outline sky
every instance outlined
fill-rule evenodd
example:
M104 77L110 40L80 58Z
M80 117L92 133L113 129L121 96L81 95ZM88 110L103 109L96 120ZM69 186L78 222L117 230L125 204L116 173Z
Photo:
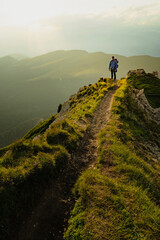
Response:
M86 50L90 52L101 51L101 52L119 54L127 56L136 55L148 55L160 57L160 0L154 0L86 0L4 0L0 0L0 30L1 34L0 41L0 56L9 55L15 53L20 53L29 56L34 56L61 49L79 49Z

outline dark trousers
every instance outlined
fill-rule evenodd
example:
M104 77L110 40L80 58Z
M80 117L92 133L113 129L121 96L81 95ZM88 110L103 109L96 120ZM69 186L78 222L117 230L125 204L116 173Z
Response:
M114 75L114 80L116 80L116 73L114 69L111 69L111 78L112 80Z

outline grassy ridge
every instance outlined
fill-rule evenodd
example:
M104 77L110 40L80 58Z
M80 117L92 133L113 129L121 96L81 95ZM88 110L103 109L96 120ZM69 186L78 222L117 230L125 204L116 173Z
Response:
M20 224L24 220L24 216L37 204L38 200L50 182L52 180L56 179L60 171L70 163L70 153L76 150L78 143L82 137L84 132L89 125L88 117L91 117L102 99L104 95L113 84L112 80L106 79L104 82L101 78L96 84L83 87L74 98L73 96L69 101L70 108L63 119L56 119L55 115L40 123L31 130L20 140L7 147L0 150L0 203L1 201L0 210L0 225L1 239L17 239L17 236ZM78 122L83 120L86 125L84 129Z
M159 102L160 96L160 79L159 79L155 77L151 74L145 74L142 76L137 76L136 74L132 74L128 79L128 81L132 88L133 87L139 89L144 89L145 94L150 104L153 108L157 108L160 107L160 100Z
M84 172L77 182L73 191L76 199L76 203L71 215L68 228L64 235L64 240L73 240L106 239L110 240L127 239L132 239L155 240L159 239L160 233L160 165L153 153L148 150L146 144L149 140L156 144L160 138L160 130L156 128L155 123L146 121L140 111L137 111L136 103L130 98L130 88L133 82L137 84L133 75L127 80L125 79L121 81L121 86L116 92L113 103L111 120L106 129L101 132L99 138L99 158L97 168L93 170L88 170Z
M70 51L58 51L52 52L33 58L29 58L18 61L13 58L15 56L0 58L0 94L1 98L0 105L0 147L6 146L15 140L20 138L41 119L46 118L56 112L58 104L67 100L69 96L78 90L81 86L96 82L100 76L110 76L110 72L108 70L108 65L112 55L100 52L94 53L88 53L85 51L74 50ZM160 58L145 56L125 57L116 55L120 63L120 67L118 70L118 78L124 77L129 69L144 68L146 72L151 72L154 70L160 71Z
M56 118L56 115L54 115L52 116L46 120L43 121L38 124L27 133L23 138L25 139L29 139L34 137L38 134L41 134L45 132L45 131L49 126Z

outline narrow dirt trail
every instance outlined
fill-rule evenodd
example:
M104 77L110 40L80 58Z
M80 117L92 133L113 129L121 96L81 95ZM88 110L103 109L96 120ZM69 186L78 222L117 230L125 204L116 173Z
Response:
M86 131L77 151L71 156L71 160L68 165L60 174L57 180L53 180L53 181L49 187L44 193L42 198L39 203L37 207L31 214L26 221L23 223L16 240L63 240L63 232L67 225L68 220L70 216L70 212L73 208L74 204L74 201L72 193L72 189L77 179L80 175L85 169L92 168L96 165L98 154L97 150L98 146L98 134L100 130L104 128L110 118L111 108L113 100L114 94L117 88L116 87L106 93L106 94L95 112L93 117L90 122L90 128Z
M99 106L95 112L93 117L91 123L89 130L86 133L77 152L75 153L73 157L79 162L84 163L86 169L87 168L93 168L97 162L98 154L97 150L98 148L98 135L101 129L103 129L107 123L110 118L111 109L115 90L110 90L105 96L101 102Z

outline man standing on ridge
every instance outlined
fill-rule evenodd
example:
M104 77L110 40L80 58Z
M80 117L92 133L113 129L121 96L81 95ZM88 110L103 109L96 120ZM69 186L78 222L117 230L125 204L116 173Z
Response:
M109 69L111 72L111 79L113 79L113 74L114 76L114 81L116 81L116 74L118 66L117 62L114 57L113 55L112 58L112 59L109 64Z

